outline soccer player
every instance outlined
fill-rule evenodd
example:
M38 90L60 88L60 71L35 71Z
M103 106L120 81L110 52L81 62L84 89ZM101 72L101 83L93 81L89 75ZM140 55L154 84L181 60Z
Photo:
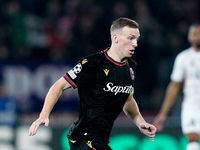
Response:
M57 81L54 84L50 89L46 96L43 108L38 119L31 125L29 135L32 136L36 134L38 127L42 124L49 125L49 116L52 109L62 92L70 87L74 88L78 88L79 98L80 96L79 116L77 120L72 124L68 133L69 144L72 150L112 150L108 144L109 142L109 137L115 120L122 110L123 110L128 117L137 125L140 131L154 141L153 137L155 136L156 130L155 126L146 122L142 116L135 100L133 97L136 64L130 58L134 53L140 35L138 23L133 20L126 18L120 18L115 20L111 26L111 36L112 42L111 47L104 50L96 54L93 54L80 60L75 67L70 70L62 77Z
M163 123L165 120L170 109L174 102L181 87L184 82L183 90L184 94L184 98L182 104L181 121L182 131L186 136L189 142L187 146L187 150L200 150L199 145L200 123L200 24L194 24L189 27L188 40L191 45L191 47L179 53L176 58L174 64L173 70L171 76L171 81L168 86L162 107L159 113L154 120L154 123L158 130L161 131L163 127Z

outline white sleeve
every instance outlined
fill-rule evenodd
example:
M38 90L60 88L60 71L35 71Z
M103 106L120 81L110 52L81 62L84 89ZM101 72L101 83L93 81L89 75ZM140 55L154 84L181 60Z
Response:
M183 55L177 55L176 59L175 60L171 76L171 80L177 82L182 82L184 78L184 60L182 56Z

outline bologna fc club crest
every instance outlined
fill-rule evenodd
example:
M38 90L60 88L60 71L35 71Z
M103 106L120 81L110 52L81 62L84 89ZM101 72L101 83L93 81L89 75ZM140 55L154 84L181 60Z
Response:
M134 80L135 77L134 72L132 68L130 68L130 75L132 80Z

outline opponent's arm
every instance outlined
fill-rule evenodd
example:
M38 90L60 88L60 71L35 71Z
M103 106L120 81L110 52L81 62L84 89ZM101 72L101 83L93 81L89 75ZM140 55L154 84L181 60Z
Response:
M64 90L71 87L69 83L62 77L54 83L49 90L46 96L44 104L41 112L38 119L33 122L31 126L29 131L29 135L31 136L35 135L38 129L41 124L45 124L45 126L48 126L49 122L49 117L50 113L54 106L57 101Z
M158 115L155 117L154 122L155 126L157 127L158 131L161 131L163 127L163 122L165 121L166 117L174 102L177 96L179 91L182 84L182 83L171 81L168 86L164 100L163 104L162 105L161 109Z
M136 124L142 133L149 137L152 141L152 142L154 141L153 137L155 136L156 130L155 126L152 125L146 122L142 116L140 112L137 104L134 98L133 99L133 95L130 95L127 100L123 108L123 110L128 117Z

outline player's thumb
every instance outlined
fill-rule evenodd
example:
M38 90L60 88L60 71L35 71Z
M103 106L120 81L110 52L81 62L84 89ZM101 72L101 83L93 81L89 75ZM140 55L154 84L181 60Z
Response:
M141 129L145 129L149 128L149 125L145 123L141 123L140 126Z
M49 119L45 120L45 126L48 126L49 124Z

